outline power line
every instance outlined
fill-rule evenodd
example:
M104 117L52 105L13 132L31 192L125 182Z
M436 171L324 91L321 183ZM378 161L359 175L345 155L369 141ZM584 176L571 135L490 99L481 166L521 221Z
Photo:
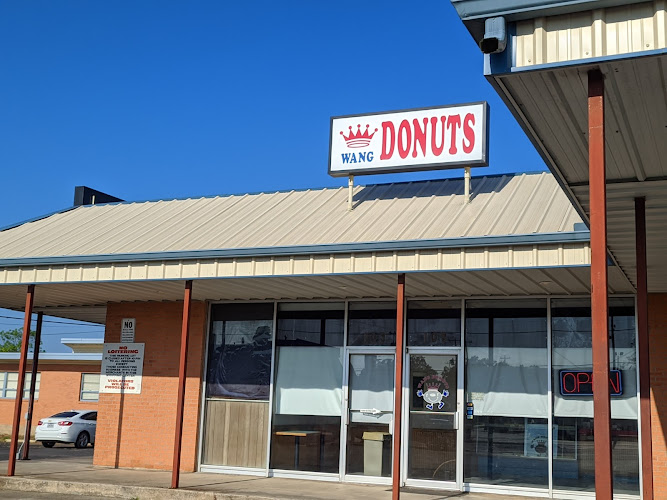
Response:
M85 326L89 327L93 326L97 326L96 324L88 322L61 321L57 320L48 320L46 319L42 321L45 323L49 323L66 324L76 326ZM14 317L10 316L0 315L0 318L11 319L20 320L18 321L23 321L24 317ZM99 327L104 327L104 325L99 325Z

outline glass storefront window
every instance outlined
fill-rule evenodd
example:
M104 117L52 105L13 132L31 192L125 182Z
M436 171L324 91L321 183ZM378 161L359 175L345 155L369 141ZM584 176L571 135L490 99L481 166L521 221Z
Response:
M357 302L349 304L348 335L348 346L395 346L396 338L396 302Z
M279 304L276 339L276 362L273 423L270 467L277 469L338 473L339 467L340 431L342 402L344 303L298 303L300 304Z
M202 448L202 460L204 464L257 468L264 468L266 464L269 412L269 403L272 345L272 331L274 308L273 303L235 304L212 304L206 380L205 416Z
M438 346L453 347L461 345L461 300L451 301L409 301L407 315L407 345L412 347L419 346Z
M585 299L553 299L552 304L552 372L554 403L554 464L553 483L555 489L570 489L584 491L595 491L595 467L593 433L593 403L588 376L592 369L592 338L590 300ZM611 390L617 389L621 394L611 397L612 452L614 491L620 493L639 494L639 460L638 451L636 345L634 300L613 298L609 300L610 370L619 370L610 383Z
M256 400L268 400L271 368L272 342L273 304L215 304L211 310L211 331L209 338L207 373L207 397Z
M464 480L473 483L488 483L521 486L537 486L544 487L548 485L548 380L547 319L547 300L483 300L466 302L466 401L474 404L474 419L465 421Z

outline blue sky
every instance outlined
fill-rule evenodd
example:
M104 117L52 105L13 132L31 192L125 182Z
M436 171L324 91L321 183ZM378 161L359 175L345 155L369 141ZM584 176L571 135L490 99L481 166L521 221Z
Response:
M343 185L347 180L330 178L327 173L329 122L331 116L487 100L490 105L490 166L472 174L544 170L545 165L483 75L483 57L448 1L394 2L390 1L284 2L191 0L73 1L4 0L0 5L0 108L0 165L4 178L0 209L0 227L71 206L75 185L86 185L128 200L139 200ZM460 170L358 177L359 184L463 175Z

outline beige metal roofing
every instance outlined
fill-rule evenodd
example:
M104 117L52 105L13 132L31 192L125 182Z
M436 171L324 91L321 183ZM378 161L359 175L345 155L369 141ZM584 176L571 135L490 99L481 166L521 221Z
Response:
M347 211L347 188L341 188L238 195L203 198L82 206L0 232L0 267L10 265L1 260L47 257L121 254L325 245L366 242L385 242L546 233L562 233L585 229L581 220L550 173L535 173L472 178L473 197L469 204L464 204L462 179L454 179L358 186L354 190L355 209Z

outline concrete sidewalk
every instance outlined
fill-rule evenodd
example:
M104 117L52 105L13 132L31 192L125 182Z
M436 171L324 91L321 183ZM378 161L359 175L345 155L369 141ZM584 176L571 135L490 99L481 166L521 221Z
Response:
M0 489L30 492L40 492L63 495L82 495L145 500L245 500L294 499L331 500L345 499L366 500L389 500L391 496L391 486L364 485L279 478L270 478L209 473L181 473L181 490L168 490L172 473L165 471L103 468L86 464L58 461L32 460L17 463L16 476L12 478L0 476ZM464 498L468 500L527 499L527 497L519 497L414 489L403 489L401 500L435 500L451 498ZM6 471L7 461L1 461L0 470Z

